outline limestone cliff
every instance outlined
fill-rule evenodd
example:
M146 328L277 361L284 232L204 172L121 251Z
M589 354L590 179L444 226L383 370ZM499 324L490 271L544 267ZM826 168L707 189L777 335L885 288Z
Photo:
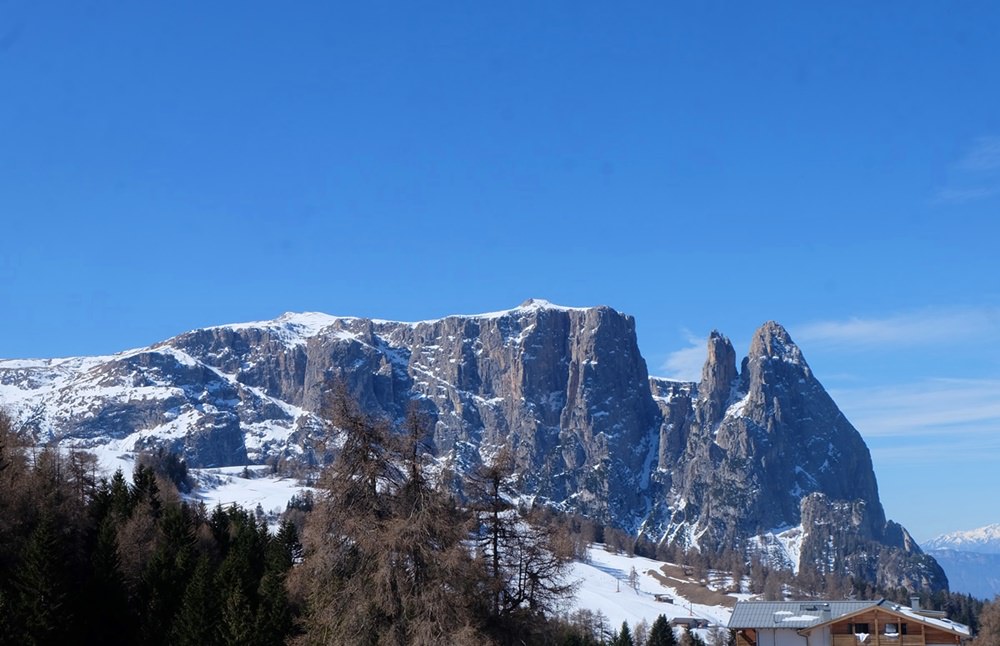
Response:
M634 319L607 307L569 308L529 300L513 310L411 323L291 313L276 320L195 330L152 346L111 356L58 360L0 361L0 401L38 440L122 453L161 445L184 453L191 465L239 465L279 457L311 463L322 461L325 427L318 417L326 388L339 379L367 411L399 421L414 401L430 421L428 439L441 464L462 474L507 446L513 451L518 488L524 496L664 541L749 550L762 543L781 544L783 532L799 532L801 550L778 555L793 568L821 561L884 583L916 582L932 589L946 585L934 562L923 557L902 528L885 520L867 447L821 386L786 331L774 322L759 328L738 371L732 343L718 332L711 333L702 379L696 384L650 379L637 344Z
M708 355L700 385L673 385L674 396L662 408L660 478L666 485L666 506L643 527L648 536L670 542L716 547L770 545L769 557L792 568L832 568L887 585L939 588L947 585L943 572L932 559L927 558L899 525L885 519L869 451L864 441L823 388L784 328L770 321L757 330L738 373L731 342L714 331L709 339ZM662 382L653 388L662 392Z

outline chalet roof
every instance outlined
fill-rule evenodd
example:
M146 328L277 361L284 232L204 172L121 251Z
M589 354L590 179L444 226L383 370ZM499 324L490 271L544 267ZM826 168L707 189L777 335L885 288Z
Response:
M884 599L874 601L785 601L781 602L743 601L737 602L728 625L729 629L809 629L835 622L842 618L853 615L878 607L901 617L963 636L970 636L969 626L943 618L927 616L909 607L896 604ZM828 609L829 615L823 614Z
M743 629L748 628L763 629L780 628L799 629L814 626L839 617L865 610L878 605L881 601L741 601L736 604L728 625L729 629ZM823 615L826 608L830 611L830 615Z
M969 637L971 632L968 626L943 617L929 616L907 606L894 603L883 599L875 604L881 609L910 621L914 621L946 631L964 637ZM804 626L811 628L838 620L835 614L832 619L826 620L819 624ZM856 614L864 608L844 614L851 615Z

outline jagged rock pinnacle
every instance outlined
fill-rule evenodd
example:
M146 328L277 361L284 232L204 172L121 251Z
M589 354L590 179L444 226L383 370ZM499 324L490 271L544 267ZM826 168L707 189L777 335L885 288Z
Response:
M707 358L702 371L702 378L699 390L702 396L699 409L702 425L706 427L716 423L721 419L731 392L731 387L737 376L735 351L729 339L714 329L709 336Z

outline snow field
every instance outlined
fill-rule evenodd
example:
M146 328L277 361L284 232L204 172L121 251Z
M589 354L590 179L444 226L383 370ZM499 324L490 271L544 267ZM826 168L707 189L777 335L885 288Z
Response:
M611 629L618 630L624 621L631 627L643 620L650 624L661 614L670 619L678 617L698 617L717 625L727 626L732 611L729 607L692 603L680 596L675 588L663 584L647 572L651 570L658 571L665 563L639 556L631 557L606 551L603 545L594 544L588 549L588 562L574 562L569 575L571 580L578 582L575 598L569 601L568 612L581 609L600 611L607 617ZM633 567L639 575L638 591L629 586L629 576ZM673 598L673 603L657 602L654 594L664 594ZM750 595L732 595L734 599L743 599Z

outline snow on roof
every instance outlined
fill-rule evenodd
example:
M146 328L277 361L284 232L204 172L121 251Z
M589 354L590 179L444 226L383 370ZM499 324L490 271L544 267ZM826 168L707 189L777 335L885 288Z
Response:
M881 599L877 601L791 601L777 602L741 601L737 603L729 623L729 629L754 628L785 628L794 629L811 628L830 623L845 617L877 607L904 616L908 619L964 636L970 636L969 626L943 618L929 617L910 608ZM825 617L822 612L828 608L831 613Z
M728 627L732 629L749 628L773 628L777 627L795 629L809 627L823 622L823 611L829 609L831 617L835 619L842 616L867 609L876 605L878 601L785 601L781 602L771 601L741 601L736 604Z
M890 602L882 602L882 607L896 612L914 620L952 632L955 632L967 636L971 634L968 626L943 617L930 617L919 612L909 607L895 604Z

